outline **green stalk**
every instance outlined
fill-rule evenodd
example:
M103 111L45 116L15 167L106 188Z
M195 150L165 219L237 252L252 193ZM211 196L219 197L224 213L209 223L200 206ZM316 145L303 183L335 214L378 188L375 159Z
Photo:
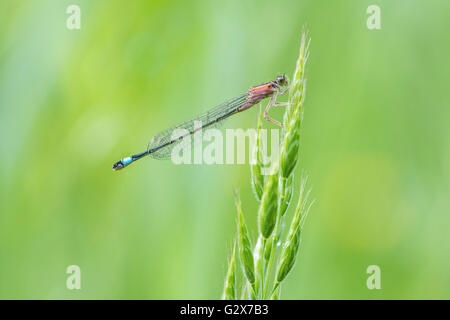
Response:
M297 166L300 143L300 128L302 121L306 86L305 67L309 54L309 37L303 32L298 59L290 87L288 104L283 119L283 124L280 161L274 165L275 169L270 176L266 177L262 174L264 166L261 155L262 146L261 131L262 123L260 114L258 120L256 143L253 152L253 160L251 164L251 177L252 189L259 204L257 217L258 229L258 237L254 248L252 244L242 211L241 202L236 192L236 205L238 213L238 220L237 253L245 281L241 295L241 299L247 298L247 293L250 299L279 299L281 292L280 286L293 267L299 250L302 227L307 213L311 205L308 201L308 193L304 194L306 179L301 179L301 184L299 200L286 237L281 248L277 245L282 237L286 217L292 198L294 182L294 170ZM240 270L234 267L234 260L230 260L225 289L228 297L233 296L231 284L236 277L231 270ZM278 257L276 272L272 272L272 266L277 255Z

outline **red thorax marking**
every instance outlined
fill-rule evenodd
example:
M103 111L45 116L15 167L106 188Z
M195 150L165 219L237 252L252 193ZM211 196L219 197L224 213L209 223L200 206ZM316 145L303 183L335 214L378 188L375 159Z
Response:
M276 90L276 89L275 85L271 82L253 87L248 90L248 94L247 101L246 103L242 105L239 111L243 111L249 108L260 101L272 95Z

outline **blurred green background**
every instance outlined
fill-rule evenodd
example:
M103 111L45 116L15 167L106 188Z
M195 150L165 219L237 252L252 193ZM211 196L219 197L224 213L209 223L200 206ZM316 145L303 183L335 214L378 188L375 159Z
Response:
M208 299L221 297L226 264L235 232L234 186L241 189L244 213L255 237L257 205L251 190L249 165L174 165L169 161L143 160L118 173L110 170L114 161L145 149L152 136L165 127L186 119L246 90L251 86L271 80L277 73L293 74L303 25L307 23L312 39L300 165L308 174L315 201L306 225L299 259L283 288L282 298L313 299L450 298L450 167L449 54L450 1L371 0L319 1L120 1L2 0L0 6L0 128L1 135L0 198L0 298L115 299ZM66 268L73 263L81 267L82 290L66 290ZM256 127L256 108L228 120L227 128ZM74 3L81 7L81 30L66 29L66 7ZM382 30L368 30L366 8L373 3L381 7ZM366 268L370 265L380 265L382 290L368 290ZM273 111L273 116L280 119L283 110Z

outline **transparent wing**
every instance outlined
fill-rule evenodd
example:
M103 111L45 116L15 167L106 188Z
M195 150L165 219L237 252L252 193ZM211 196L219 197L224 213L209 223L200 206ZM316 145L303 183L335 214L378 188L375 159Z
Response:
M190 144L190 150L194 150L194 147L200 143L198 142L202 141L199 139L195 139L195 137L191 134L175 142L155 151L149 154L149 156L155 159L162 160L167 160L171 159L172 153L173 148L178 145L182 143L188 143ZM216 128L220 128L226 120L221 120L223 121L217 122L212 124L207 127L209 129ZM190 139L189 143L187 139Z
M221 126L224 121L221 118L226 116L238 107L244 104L247 100L248 93L244 93L221 104L212 109L189 120L184 121L165 130L155 135L148 145L149 155L153 158L161 160L170 159L172 150L176 146L200 128L217 128Z

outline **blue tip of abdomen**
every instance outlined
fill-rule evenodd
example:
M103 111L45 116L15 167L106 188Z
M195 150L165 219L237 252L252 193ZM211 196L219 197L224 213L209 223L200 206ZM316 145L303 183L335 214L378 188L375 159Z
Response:
M124 165L125 166L129 164L133 161L132 157L129 157L122 159L122 162Z

